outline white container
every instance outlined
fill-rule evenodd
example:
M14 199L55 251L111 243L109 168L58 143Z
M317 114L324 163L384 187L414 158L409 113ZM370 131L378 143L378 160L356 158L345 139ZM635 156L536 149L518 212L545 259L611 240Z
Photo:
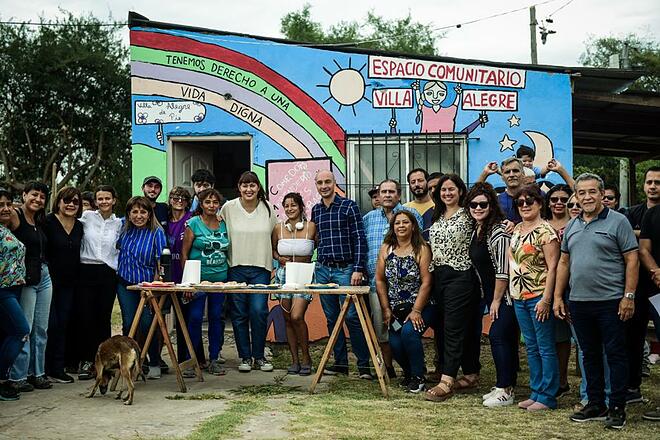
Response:
M201 261L197 260L187 260L184 269L181 284L199 284L201 280Z
M289 289L303 289L305 285L312 282L314 274L315 264L313 263L308 263L288 262L285 267L285 285L282 287Z

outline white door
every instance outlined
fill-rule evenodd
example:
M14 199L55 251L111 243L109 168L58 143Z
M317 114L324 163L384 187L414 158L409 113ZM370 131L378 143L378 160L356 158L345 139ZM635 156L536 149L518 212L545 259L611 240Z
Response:
M173 142L173 149L172 165L173 173L173 186L177 186L192 187L191 177L194 172L199 169L206 169L213 172L213 150L212 146L204 142L197 143L196 142Z

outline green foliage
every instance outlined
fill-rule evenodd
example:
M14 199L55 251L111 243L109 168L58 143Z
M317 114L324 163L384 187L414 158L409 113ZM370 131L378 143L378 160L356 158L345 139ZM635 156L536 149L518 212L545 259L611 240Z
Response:
M609 56L617 53L621 56L627 44L630 63L630 68L645 70L648 74L642 77L631 86L630 90L660 92L660 43L651 37L639 36L632 33L620 38L612 36L600 37L591 36L587 41L585 50L578 60L584 65L599 67L609 67Z
M120 31L122 26L104 27L99 20L91 16L77 16L63 11L62 17L47 21L42 18L40 22L55 25L37 27L0 25L0 97L0 179L6 185L19 189L26 180L41 179L50 183L53 163L58 167L58 188L67 185L75 185L85 189L104 183L114 184L123 195L130 192L130 85L127 49L122 45Z
M363 25L354 20L349 22L343 21L335 24L324 30L322 24L313 20L311 14L311 4L305 4L300 10L287 13L281 20L281 32L288 39L296 41L321 44L334 44L421 55L437 55L435 44L436 38L441 38L443 34L437 34L430 24L422 24L413 20L410 14L399 19L389 20L377 15L373 11L368 13Z

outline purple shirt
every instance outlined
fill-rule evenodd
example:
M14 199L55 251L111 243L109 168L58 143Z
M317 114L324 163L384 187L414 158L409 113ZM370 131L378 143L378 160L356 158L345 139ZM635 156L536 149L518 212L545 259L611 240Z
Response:
M185 233L186 223L192 216L191 212L186 212L181 219L175 222L170 220L167 223L167 241L172 257L171 271L172 275L172 282L180 283L182 279L183 269L181 265L181 257L184 233Z

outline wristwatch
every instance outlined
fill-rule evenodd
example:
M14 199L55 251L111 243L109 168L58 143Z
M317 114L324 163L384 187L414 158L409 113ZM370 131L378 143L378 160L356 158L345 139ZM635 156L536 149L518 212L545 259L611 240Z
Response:
M635 298L635 293L633 292L626 292L624 295L624 297L630 300L634 300Z

